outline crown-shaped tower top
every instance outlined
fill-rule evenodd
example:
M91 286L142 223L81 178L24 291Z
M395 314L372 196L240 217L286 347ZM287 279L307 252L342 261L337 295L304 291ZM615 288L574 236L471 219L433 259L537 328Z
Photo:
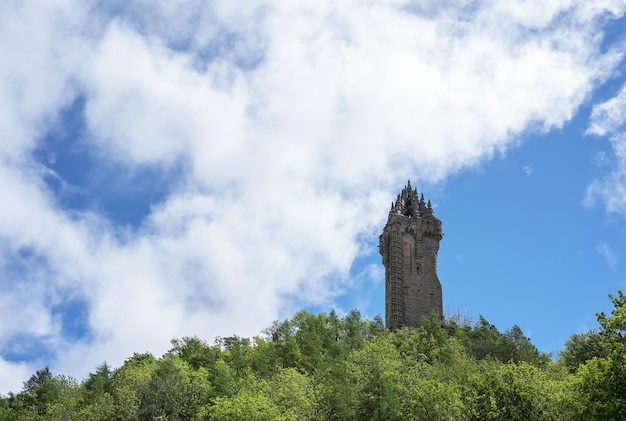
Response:
M428 204L426 204L423 193L419 198L417 190L411 187L410 180L408 180L407 184L398 195L396 201L391 204L390 213L402 215L409 217L418 217L426 219L434 216L432 206L430 200L428 200Z

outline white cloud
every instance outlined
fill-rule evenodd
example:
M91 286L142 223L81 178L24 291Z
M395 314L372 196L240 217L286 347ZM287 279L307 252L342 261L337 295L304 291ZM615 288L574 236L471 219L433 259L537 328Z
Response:
M534 173L534 169L533 165L526 165L522 167L522 169L526 175L530 176L531 175Z
M0 358L0 383L5 391L18 391L22 389L23 382L25 382L39 367L35 368L23 362L15 363L6 361L2 358Z
M587 130L587 133L601 136L618 131L621 126L626 122L626 86L625 84L615 97L593 107L590 119L590 124Z
M593 106L587 133L602 136L608 136L613 150L613 161L607 174L595 180L588 186L585 201L586 205L592 205L597 196L604 202L607 212L613 213L626 214L626 132L623 125L626 121L626 84L614 97L602 103ZM595 159L600 164L606 165L608 159L604 156L600 156Z
M53 368L80 378L104 359L116 366L134 351L164 352L174 336L253 335L301 303L329 304L348 281L350 267L362 246L359 239L378 232L394 190L409 177L418 185L439 180L506 147L524 130L548 130L565 124L596 85L609 75L620 57L612 51L600 53L599 16L623 13L624 3L607 3L606 7L577 6L570 2L477 3L460 8L435 5L431 14L411 13L406 2L316 2L315 7L296 2L249 3L188 1L184 8L168 2L135 2L115 18L95 7L100 16L86 13L82 2L23 2L20 7L0 6L0 88L0 108L6 117L0 123L0 194L11 199L0 210L2 295L0 318L13 320L0 333L2 343L13 341L18 330L46 343L56 355ZM76 141L96 152L101 164L123 165L133 170L181 165L183 172L137 230L125 231L99 214L70 212L59 207L30 154L54 124L59 112L78 95L84 96L87 135ZM64 335L49 301L61 301L69 294L88 303L90 337L76 342ZM42 261L17 274L9 268L26 248ZM0 379L24 369L23 363L0 363ZM26 285L34 285L36 293L26 294Z
M614 267L618 263L619 259L608 245L604 243L599 243L601 244L596 245L595 249L599 254L603 256L609 266L610 267Z

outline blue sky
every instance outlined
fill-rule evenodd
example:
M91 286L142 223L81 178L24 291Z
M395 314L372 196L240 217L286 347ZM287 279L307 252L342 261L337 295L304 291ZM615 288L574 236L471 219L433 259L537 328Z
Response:
M298 310L347 312L356 307L367 317L384 314L384 274L377 246L391 201L408 181L431 199L445 230L438 259L446 312L486 318L503 331L517 323L541 350L556 353L571 334L596 327L595 312L611 309L608 294L625 288L626 212L626 26L625 1L554 1L380 2L206 1L200 0L111 2L52 0L3 2L0 6L0 191L0 361L0 393L21 390L22 382L42 366L82 379L103 360L116 367L134 352L164 353L173 337L196 335L211 342L215 336L255 336L277 319L289 318Z

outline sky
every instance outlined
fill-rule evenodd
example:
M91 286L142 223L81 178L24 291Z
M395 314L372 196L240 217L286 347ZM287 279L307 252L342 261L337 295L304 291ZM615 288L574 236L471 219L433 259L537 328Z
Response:
M196 335L210 343L218 336L257 336L275 320L289 319L299 310L344 314L357 307L365 318L384 314L384 272L377 246L392 201L408 181L429 199L444 227L438 263L446 313L476 321L480 314L503 331L517 324L540 350L557 355L570 335L597 327L595 313L611 309L608 295L626 287L626 21L624 0L388 1L197 0L165 1L7 0L0 2L0 348L0 393L19 392L23 382L41 367L82 380L104 360L116 368L135 352L150 352L159 357L170 348L170 339Z

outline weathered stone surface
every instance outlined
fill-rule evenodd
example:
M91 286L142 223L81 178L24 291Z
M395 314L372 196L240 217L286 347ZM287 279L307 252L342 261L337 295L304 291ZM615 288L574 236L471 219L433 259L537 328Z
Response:
M427 205L422 194L420 199L416 190L412 189L409 181L407 185L392 204L387 223L380 238L380 251L385 269L386 291L385 297L386 309L386 325L388 329L395 330L405 326L410 327L418 327L422 316L430 316L433 312L443 320L442 297L442 289L437 274L437 255L442 234L442 222L434 216L430 200Z

